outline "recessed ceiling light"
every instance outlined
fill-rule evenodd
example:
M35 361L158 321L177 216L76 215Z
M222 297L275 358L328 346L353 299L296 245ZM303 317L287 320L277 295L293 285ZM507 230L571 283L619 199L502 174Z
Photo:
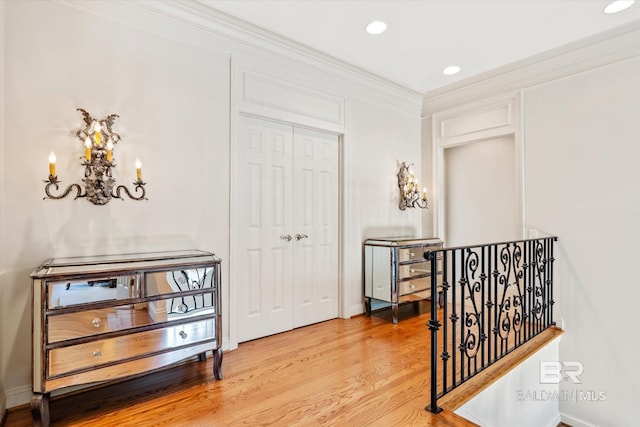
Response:
M370 34L375 35L381 34L386 31L388 26L387 23L380 21L373 21L367 25L365 29L366 29L366 32Z
M619 12L624 10L630 7L634 4L635 0L616 0L609 4L609 5L605 7L604 12L604 13L611 14Z
M452 75L456 74L460 71L460 67L459 66L451 65L453 66L449 66L443 69L443 74L448 75Z

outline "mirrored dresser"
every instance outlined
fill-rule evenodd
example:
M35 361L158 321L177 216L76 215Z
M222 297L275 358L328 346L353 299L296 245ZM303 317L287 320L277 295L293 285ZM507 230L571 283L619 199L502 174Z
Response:
M204 361L209 350L213 352L213 374L216 379L222 379L221 365L222 361L220 300L220 260L213 253L191 250L125 255L50 259L31 274L33 286L33 397L31 405L35 425L49 425L49 398L52 391L75 386L98 384L107 381L119 380L155 371L192 357Z
M369 239L364 242L364 257L363 266L365 309L367 315L371 315L371 310L391 305L393 323L398 323L398 305L400 304L428 299L432 299L431 292L431 281L432 273L431 262L424 256L425 252L443 248L443 241L437 238L397 237L387 238ZM436 278L437 290L440 297L442 290L442 257L440 253L436 263Z

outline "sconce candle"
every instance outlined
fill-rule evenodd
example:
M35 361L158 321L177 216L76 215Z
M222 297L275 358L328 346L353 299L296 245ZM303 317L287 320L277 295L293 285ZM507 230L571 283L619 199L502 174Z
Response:
M140 158L136 158L135 164L136 168L136 172L137 180L140 181L141 179L141 161L138 159Z
M88 163L91 159L91 142L90 138L87 138L86 137L84 147L85 145L85 159Z
M112 161L113 153L113 142L110 140L112 139L108 139L106 146L106 160L110 162Z
M99 122L96 122L94 129L95 133L95 144L98 146L102 145L101 144L101 130L102 130L101 126Z
M54 152L52 151L49 156L48 161L49 159L49 175L52 176L56 176L55 167L56 157Z

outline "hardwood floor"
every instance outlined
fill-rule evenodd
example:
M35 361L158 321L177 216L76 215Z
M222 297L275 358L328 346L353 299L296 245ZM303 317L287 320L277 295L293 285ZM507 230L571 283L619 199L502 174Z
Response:
M391 323L389 310L347 320L337 319L269 337L241 344L238 350L225 353L222 368L225 379L215 381L212 372L213 359L210 354L206 362L191 361L174 368L118 384L53 399L50 405L52 424L58 426L203 426L266 425L289 426L295 425L384 426L471 426L475 425L447 411L435 416L423 409L428 402L429 358L428 301L419 304L402 306L400 312L401 322L395 325ZM10 410L5 427L31 426L31 415L27 407Z

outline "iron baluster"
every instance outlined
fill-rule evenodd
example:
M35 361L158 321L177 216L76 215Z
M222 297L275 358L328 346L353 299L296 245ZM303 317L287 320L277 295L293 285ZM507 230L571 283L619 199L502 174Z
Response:
M437 305L435 301L434 295L437 295L437 251L428 252L428 258L431 263L431 318L428 324L428 326L431 332L431 355L430 360L431 366L430 393L431 403L425 409L433 413L438 413L443 410L437 406L438 393L437 392L437 335L441 325L438 320ZM447 343L443 343L443 347L444 349Z
M457 316L457 306L458 302L457 297L456 274L456 250L454 250L452 254L452 275L451 279L452 287L452 303L451 325L452 335L451 346L452 362L451 366L452 382L452 387L456 387L458 384L458 379L456 373L456 361L457 357L456 344L456 325L458 317Z
M465 257L464 250L461 248L460 253L461 276L459 280L460 290L460 338L461 342L459 346L460 356L460 382L463 382L465 377L464 370L464 359L466 355L464 350L465 330L465 291L467 276L466 278L467 272L465 267Z
M553 307L555 303L553 293L553 279L552 281L553 275L555 258L554 255L554 247L553 242L557 241L558 237L549 238L549 242L551 257L550 270L549 272L551 284L550 286L551 300L551 304L549 308L550 325L555 326L556 322L554 321L553 312Z
M443 308L443 331L442 335L443 349L442 357L443 365L442 373L443 381L443 390L447 391L448 367L448 363L450 356L447 350L448 336L448 329L447 325L448 313L448 290L450 287L448 279L448 251L442 251L443 269L442 278ZM433 274L432 279L433 281Z

